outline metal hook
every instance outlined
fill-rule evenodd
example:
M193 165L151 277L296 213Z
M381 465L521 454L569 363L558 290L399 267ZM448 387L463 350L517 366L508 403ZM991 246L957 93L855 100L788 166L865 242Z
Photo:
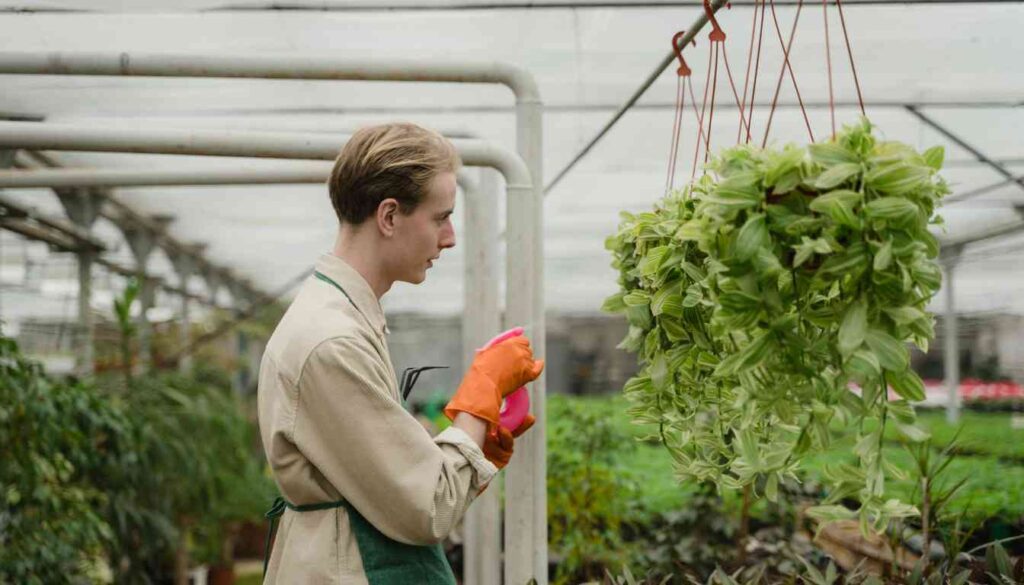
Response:
M704 9L709 21L712 25L713 29L708 38L713 42L724 42L726 39L726 35L720 26L715 16L714 11L711 6L710 0L703 0ZM726 3L727 8L731 8L730 4Z
M680 66L677 70L677 75L685 77L690 76L692 72L682 55L682 49L679 45L680 38L685 35L685 31L679 31L673 36L672 43L673 49L680 64ZM696 46L695 40L691 42Z
M407 399L412 390L419 378L420 374L426 371L438 369L448 369L448 366L427 366L418 368L407 368L403 371L399 385L400 390L402 394L403 400Z

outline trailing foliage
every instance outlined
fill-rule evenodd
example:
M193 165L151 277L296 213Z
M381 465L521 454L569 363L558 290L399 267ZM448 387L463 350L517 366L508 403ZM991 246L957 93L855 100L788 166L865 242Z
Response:
M225 522L258 518L272 496L272 484L262 473L262 462L251 450L253 430L229 391L185 375L156 373L134 379L127 389L117 378L96 384L68 383L47 375L39 364L22 356L13 340L0 335L0 484L0 583L67 583L97 580L98 566L108 564L116 583L150 583L166 571L182 530L195 529L200 536L215 535Z
M133 414L132 441L114 458L107 458L108 467L96 479L108 493L116 494L107 509L115 537L111 552L120 582L146 582L159 571L179 543L179 532L197 530L201 535L218 532L220 522L245 518L256 519L272 497L268 480L260 472L263 465L251 450L251 425L242 417L240 407L228 388L205 384L191 377L171 372L137 377L129 389L108 396Z
M126 434L131 425L123 410L112 406L85 385L63 384L46 377L39 364L23 358L14 340L0 335L0 499L0 583L45 584L69 583L88 578L93 570L93 561L112 540L112 531L102 512L109 498L89 477L90 472L100 467L113 442Z
M939 287L938 242L927 229L947 185L937 174L944 156L941 147L919 154L902 143L877 141L867 120L840 133L833 142L777 150L740 146L722 152L709 167L712 173L663 199L651 212L624 215L618 232L605 242L620 273L620 292L606 300L604 310L625 315L631 327L621 347L637 353L643 370L624 387L635 422L658 425L658 438L672 454L679 479L713 483L721 489L740 489L749 485L774 502L781 479L794 476L804 454L828 447L830 423L857 426L874 419L873 431L860 430L855 449L859 464L829 468L830 500L811 512L826 520L855 516L838 501L857 498L863 530L880 530L888 519L916 514L915 508L884 496L884 477L897 471L886 464L881 451L884 428L890 423L913 440L927 437L915 425L911 401L924 398L922 381L909 367L907 341L925 349L933 333L933 318L924 309ZM889 401L885 387L891 387L901 399Z

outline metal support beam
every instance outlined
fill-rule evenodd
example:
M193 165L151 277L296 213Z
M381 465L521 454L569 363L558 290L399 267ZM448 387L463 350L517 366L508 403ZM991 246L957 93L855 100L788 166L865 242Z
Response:
M945 300L944 345L944 374L947 393L946 418L949 423L955 424L959 421L960 405L959 388L960 384L959 355L958 320L955 303L954 284L955 270L961 251L960 247L950 248L949 255L943 263L945 278L943 284Z
M80 185L67 185L73 189L56 189L57 196L67 216L77 225L86 230L90 229L102 213L104 201L102 197L91 190L85 189ZM3 171L4 173L17 174L23 173L25 171Z
M85 249L92 249L96 254L95 263L121 276L130 277L137 275L137 270L103 258L100 254L106 250L104 243L88 233L83 232L80 228L64 220L39 214L34 210L0 197L0 228L17 233L27 238L47 244L59 252L77 253ZM159 277L147 274L146 278L155 282L165 291L186 296L190 299L206 303L205 299L163 282Z
M605 10L609 9L628 10L676 9L689 7L700 8L701 0L587 0L494 2L468 0L437 2L425 2L393 0L379 2L370 0L359 2L337 0L333 2L319 1L303 1L287 2L260 0L249 2L229 2L209 8L196 9L195 12L219 12L224 13L264 11L357 13L394 12L416 13L421 12L481 11ZM980 5L1021 4L1024 0L846 0L843 5L848 7L869 6L905 6ZM39 6L26 0L24 4L0 8L0 12L12 12L32 14L98 14L113 13L113 10L72 8L73 4L69 1L66 7ZM754 0L731 0L730 4L737 8L748 8L758 6ZM801 0L774 0L775 5L781 7L797 6Z
M1013 178L1004 180L984 186L965 192L953 194L943 199L943 205L947 205L965 200L988 193L1014 183L1024 180L1024 175L1017 175Z
M940 241L940 260L945 261L954 253L958 256L961 249L968 245L974 244L1024 231L1024 223L1020 222L1016 222L992 228L985 232L978 234L955 240L947 241ZM1014 208L1020 217L1024 220L1024 207Z
M63 252L76 252L86 248L98 252L106 251L104 243L87 231L64 219L53 218L40 214L33 209L0 196L0 226L45 243Z
M122 231L135 260L140 287L140 293L138 299L140 303L140 312L137 320L140 361L140 366L144 371L152 366L152 332L147 313L154 303L157 284L145 276L149 259L152 253L157 247L157 241L173 218L163 216L151 218L159 224L159 232L142 226L134 222L120 225Z
M0 52L0 74L27 74L163 77L231 78L309 80L413 81L420 82L487 83L507 85L520 101L539 101L539 92L532 75L525 70L508 63L480 61L461 61L391 60L379 62L324 57L320 54L289 56L263 55L159 54L113 52L5 52Z
M101 152L196 155L314 160L334 160L349 136L318 133L293 133L204 130L144 129L120 129L28 122L0 122L0 147L11 145L20 148ZM487 166L499 169L513 188L521 188L532 184L526 159L493 143L471 139L451 139L466 166Z
M177 275L182 290L188 290L188 280L197 272L195 256L176 250L172 252L168 252L168 256ZM190 334L191 325L190 316L190 298L183 294L180 298L181 306L181 311L179 327L179 338L178 342L180 347L186 347L191 343ZM185 373L191 370L192 364L192 355L184 355L178 364L179 371Z
M140 287L138 298L140 309L136 321L137 333L139 345L139 367L144 371L149 369L151 365L150 329L147 314L150 304L153 299L152 291L153 283L146 276L149 258L156 245L156 237L153 232L134 223L128 223L120 226L124 237L132 253L136 272L135 276Z
M213 267L208 267L200 271L207 288L209 301L215 305L217 301L217 297L222 285L223 281L220 271Z
M32 169L31 171L17 170L9 171L14 179L7 187L47 187L55 189L66 187L103 187L149 185L194 185L196 176L203 173L194 173L187 170L159 171L152 169L72 169L60 168L57 162L41 152L23 150L18 152L15 163L20 169ZM118 225L135 224L155 232L161 232L161 225L150 217L142 214L122 202L109 192L104 193L93 190L97 197L103 197L100 215ZM193 245L179 241L166 232L159 235L158 244L168 255L179 253L193 255L197 266L211 264ZM238 169L222 169L204 184L237 184L231 179L239 174ZM270 298L267 293L253 289L250 295L263 299ZM285 178L278 174L276 178L294 179L303 177L292 170ZM140 173L145 179L137 183L129 180ZM257 172L256 181L262 182ZM330 171L328 166L324 176ZM42 169L36 167L43 164Z
M90 248L85 248L76 253L78 268L78 322L75 332L75 373L82 377L92 376L95 370L94 331L95 327L91 309L92 293L92 267L96 259L96 251ZM90 232L101 211L103 204L102 198L88 189L76 188L55 190L57 195L68 217L84 232Z
M233 185L323 183L330 172L332 166L329 162L300 169L253 169L249 170L233 168L211 169L172 169L162 170L140 169L81 169L69 168L38 170L0 170L0 188L119 187L140 186L209 185Z
M406 2L391 0L387 1L339 2L318 2L300 1L284 3L276 1L261 1L230 3L204 10L210 12L238 12L284 10L291 12L434 12L474 10L478 11L549 10L666 9L701 8L701 0L592 0L493 2L467 0L438 2ZM1023 0L844 0L844 6L917 6L959 4L1019 4ZM739 8L749 8L759 6L754 0L731 0L730 5ZM776 6L797 6L801 0L773 0Z
M464 296L462 326L463 370L468 369L474 357L476 349L481 347L502 327L499 306L498 210L497 177L491 169L481 169L480 181L474 181L465 170L459 172L458 181L465 195L462 246L464 253ZM501 527L500 492L501 476L492 479L492 485L474 501L465 516L464 559L463 582L481 585L501 585L500 531Z
M1024 189L1024 177L1017 176L1004 166L996 161L987 156L978 149L961 138L930 117L925 114L916 106L906 106L906 110L926 124L962 148L966 150L976 157L981 162L989 166L1005 178Z
M240 399L245 394L249 380L249 374L248 369L250 361L249 356L249 342L245 332L240 329L235 332L236 365L235 372L232 381L235 393Z

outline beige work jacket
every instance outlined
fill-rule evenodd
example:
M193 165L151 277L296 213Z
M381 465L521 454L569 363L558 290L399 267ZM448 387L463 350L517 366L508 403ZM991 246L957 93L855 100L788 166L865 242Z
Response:
M276 482L285 500L298 505L345 500L383 534L405 544L432 545L444 539L460 520L472 500L497 471L467 434L452 426L433 439L403 406L385 338L388 332L382 308L371 288L356 270L331 253L318 260L316 270L339 285L348 296L316 275L307 279L268 342L260 367L258 394L259 424L263 444ZM264 583L367 584L346 508L305 512L285 511L280 523Z

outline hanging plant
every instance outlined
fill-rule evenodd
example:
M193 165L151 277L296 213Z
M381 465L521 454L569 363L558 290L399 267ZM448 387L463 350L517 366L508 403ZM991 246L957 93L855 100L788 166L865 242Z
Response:
M857 498L863 530L880 530L888 519L916 514L915 508L884 496L884 477L899 472L882 458L883 428L892 424L913 441L926 437L914 424L913 402L924 398L923 382L909 366L908 341L926 351L933 334L933 317L924 309L941 284L937 240L927 229L948 186L938 174L945 154L940 146L920 154L905 144L877 140L866 120L839 133L832 142L767 150L743 144L720 153L709 166L709 174L664 198L651 212L624 215L617 234L607 239L622 290L605 301L603 310L625 314L631 328L620 347L636 353L643 368L624 388L635 422L658 425L658 438L672 454L680 481L712 482L720 489L751 489L775 502L781 478L794 475L806 454L828 447L832 424L856 428L858 465L842 465L826 470L831 487L828 500L810 513L828 521L857 515L836 502ZM900 398L890 401L887 386Z

